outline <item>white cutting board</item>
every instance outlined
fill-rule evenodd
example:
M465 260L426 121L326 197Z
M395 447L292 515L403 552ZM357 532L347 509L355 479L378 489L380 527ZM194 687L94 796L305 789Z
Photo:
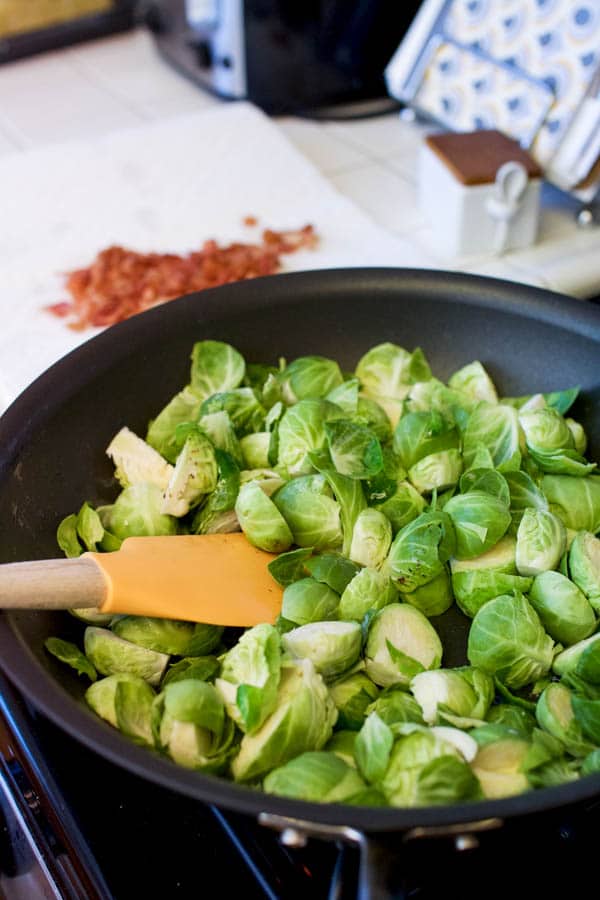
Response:
M116 243L141 251L186 253L201 246L206 238L222 242L255 240L259 233L243 225L244 216L255 215L263 228L286 229L313 224L321 238L318 248L283 256L284 271L351 266L432 266L431 262L414 246L388 234L333 188L287 139L267 116L248 103L238 103L116 133L88 142L77 141L0 159L0 410L55 361L98 331L74 332L42 308L67 297L62 273L90 264L99 250Z

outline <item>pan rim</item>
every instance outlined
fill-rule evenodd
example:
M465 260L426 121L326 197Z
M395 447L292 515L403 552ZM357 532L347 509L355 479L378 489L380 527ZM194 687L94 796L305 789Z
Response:
M326 825L355 827L366 833L401 831L417 827L464 824L489 817L502 819L541 812L589 799L600 792L600 773L566 785L538 790L514 797L437 807L397 808L350 807L338 804L318 804L275 797L219 778L187 770L136 746L95 716L48 676L14 628L11 614L0 614L1 668L35 707L77 740L121 766L199 801L255 815L267 808L269 812ZM439 300L494 309L520 317L545 322L600 343L600 309L581 301L542 289L506 281L447 271L386 267L312 270L268 276L241 283L234 283L168 302L170 322L196 320L202 324L223 318L222 291L228 291L226 318L237 309L272 307L274 294L278 303L298 303L297 291L313 284L330 296L368 288L393 292L400 278L404 290L426 284ZM133 344L138 348L165 323L164 307L157 307L91 337L44 372L15 400L0 419L0 476L16 457L37 424L51 416L70 395L84 389L87 381L102 374ZM65 377L77 370L86 372L85 380ZM447 294L460 291L460 298L451 301ZM260 292L267 282L269 291ZM151 758L153 773L148 774Z

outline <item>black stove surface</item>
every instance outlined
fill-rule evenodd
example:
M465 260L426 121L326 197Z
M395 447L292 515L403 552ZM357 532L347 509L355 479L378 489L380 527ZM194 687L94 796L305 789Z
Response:
M0 899L5 900L129 900L134 897L158 897L179 900L210 894L228 897L243 891L244 900L271 898L323 900L379 900L380 892L367 893L358 886L358 853L323 841L310 840L305 848L291 850L281 845L276 834L250 818L221 811L169 791L116 766L79 744L38 714L0 677L1 761L0 776L19 793L52 885L23 888L19 876L19 840L13 839L5 798L0 811L4 817L0 846ZM382 865L390 870L389 895L410 900L472 900L500 897L522 900L544 893L545 900L587 894L600 831L600 797L597 803L521 821L494 832L484 833L460 852L455 841L444 838L416 840L404 845L398 835L388 838Z

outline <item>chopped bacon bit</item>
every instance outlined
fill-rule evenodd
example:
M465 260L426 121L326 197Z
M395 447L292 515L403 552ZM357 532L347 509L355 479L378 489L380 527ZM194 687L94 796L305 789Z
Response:
M53 304L49 305L44 308L50 312L54 315L58 317L65 317L71 314L74 310L73 304L67 301L63 301Z
M190 293L232 282L275 273L281 269L281 255L295 252L302 248L314 248L319 241L312 225L308 225L301 229L281 232L264 230L261 244L233 243L227 246L219 246L215 240L206 240L201 249L184 256L173 254L141 253L118 246L112 246L100 252L90 266L69 273L66 280L66 288L72 298L71 302L63 301L45 308L58 317L74 316L69 328L80 330L90 326L103 327L117 323L149 308Z
M249 227L255 226L258 224L258 220L255 216L251 215L246 215L243 220L243 224Z

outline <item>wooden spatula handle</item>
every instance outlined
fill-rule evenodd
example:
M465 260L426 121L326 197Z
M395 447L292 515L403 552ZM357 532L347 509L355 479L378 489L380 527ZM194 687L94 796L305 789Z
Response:
M107 589L106 579L92 558L58 559L0 564L0 608L35 609L39 610L88 608L101 606L106 597Z

